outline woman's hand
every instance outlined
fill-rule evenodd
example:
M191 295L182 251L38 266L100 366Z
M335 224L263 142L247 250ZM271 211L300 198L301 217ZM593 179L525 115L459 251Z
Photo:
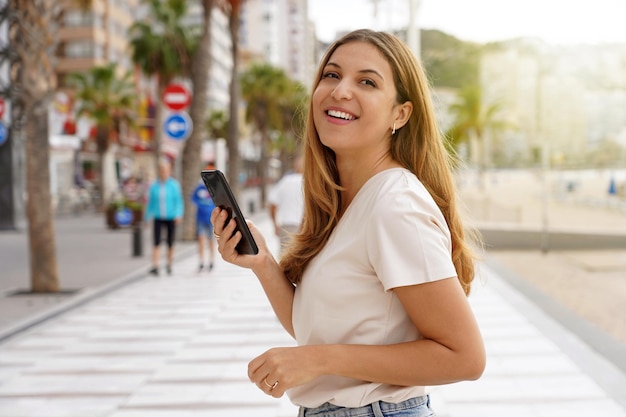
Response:
M267 256L272 256L261 233L256 228L252 222L246 221L259 249L259 253L255 255L246 255L239 254L236 250L236 245L240 242L242 235L240 231L235 232L236 226L236 221L231 218L229 222L225 223L228 217L228 212L217 207L213 211L211 215L211 221L213 225L214 235L217 241L218 250L224 260L235 265L253 269L260 266Z
M289 389L306 383L321 375L318 369L318 360L316 355L321 354L322 346L315 346L308 346L273 348L267 351L250 362L248 366L248 374L250 381L265 393L275 398L279 398Z

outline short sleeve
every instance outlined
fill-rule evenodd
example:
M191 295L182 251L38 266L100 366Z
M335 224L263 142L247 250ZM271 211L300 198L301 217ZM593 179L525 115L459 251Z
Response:
M442 214L426 190L405 190L385 194L384 198L376 203L366 233L366 244L369 260L378 277L386 291L396 287L412 285L435 281L456 276L456 271L452 262L450 233Z
M271 188L269 193L268 194L267 199L268 203L275 205L278 205L279 195L279 190L283 182L279 181Z

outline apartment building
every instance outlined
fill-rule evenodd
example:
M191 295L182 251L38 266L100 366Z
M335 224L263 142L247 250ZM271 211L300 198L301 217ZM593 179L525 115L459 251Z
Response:
M77 182L86 183L95 180L97 159L95 143L91 123L85 118L76 118L76 103L67 79L70 74L84 72L94 67L116 62L119 74L135 70L129 55L127 32L141 10L140 0L93 0L89 10L82 10L72 0L63 0L59 30L55 34L56 47L54 64L57 76L58 88L52 100L49 112L51 189L54 203L58 203ZM131 136L129 130L123 129L111 153L105 156L109 169L104 171L108 178L104 179L111 189L117 188L119 173L129 176L132 169L133 151L132 145L136 138ZM139 92L141 74L136 75Z
M59 85L64 86L66 76L71 73L87 70L95 66L111 62L116 62L121 71L132 70L133 66L128 51L128 37L126 36L128 29L136 19L139 8L140 0L93 0L92 6L89 11L80 10L72 1L65 0L61 27L57 33L58 41L56 69L59 79Z
M316 62L314 27L308 18L307 0L247 0L242 6L240 39L242 52L251 60L262 60L284 70L289 77L300 82L308 88L311 84Z

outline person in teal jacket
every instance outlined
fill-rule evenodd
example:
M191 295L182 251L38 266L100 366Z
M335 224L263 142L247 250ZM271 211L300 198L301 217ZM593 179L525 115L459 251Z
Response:
M166 272L171 276L174 251L174 244L176 228L176 224L180 223L182 219L184 211L184 201L180 184L177 180L171 177L171 163L167 160L163 160L159 165L159 178L151 184L147 194L147 200L144 219L147 225L152 218L153 222L153 262L152 267L149 272L153 275L158 276L159 272L160 249L162 230L165 227L167 234L166 242L168 246Z

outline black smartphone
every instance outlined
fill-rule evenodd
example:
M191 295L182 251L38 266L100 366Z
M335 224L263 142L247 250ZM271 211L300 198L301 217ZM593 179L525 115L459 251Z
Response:
M226 224L233 217L236 222L236 227L235 231L239 230L242 234L242 238L236 247L237 252L241 254L251 254L253 255L258 253L258 247L250 231L229 185L223 173L219 170L202 170L201 177L210 195L216 206L228 212L228 218Z

